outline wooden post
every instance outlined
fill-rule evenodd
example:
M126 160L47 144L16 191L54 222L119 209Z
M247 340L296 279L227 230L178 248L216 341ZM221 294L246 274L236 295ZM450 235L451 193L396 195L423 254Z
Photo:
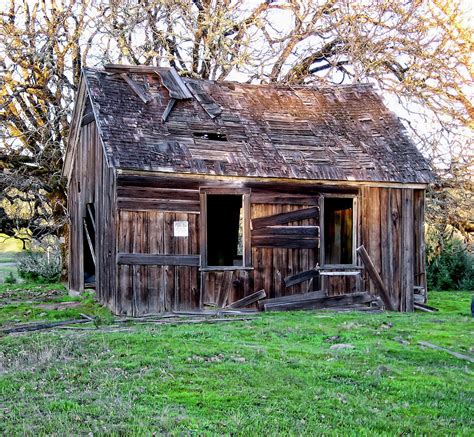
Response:
M373 263L364 246L362 245L356 249L368 273L380 295L385 305L388 310L394 310L394 307L387 290L382 280Z

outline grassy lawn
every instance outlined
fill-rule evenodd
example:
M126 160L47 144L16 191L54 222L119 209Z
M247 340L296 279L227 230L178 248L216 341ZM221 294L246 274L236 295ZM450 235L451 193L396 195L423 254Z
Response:
M376 435L385 434L474 435L474 365L443 352L424 348L417 344L422 339L464 354L472 354L474 345L473 320L470 316L470 292L431 292L430 304L440 308L440 313L430 314L301 312L264 314L251 321L204 325L127 325L119 331L109 331L107 326L94 330L58 330L5 336L0 339L0 434L98 434L127 435L175 434L210 435L219 434L266 435ZM7 325L17 321L65 319L83 312L99 316L105 324L111 317L89 297L72 299L57 285L57 293L49 294L47 287L25 294L26 303L9 305L7 300L18 299L25 291L3 287L0 292L0 324ZM37 307L41 300L48 303L74 301L78 305L72 308L51 310ZM330 348L340 343L349 344L352 348Z

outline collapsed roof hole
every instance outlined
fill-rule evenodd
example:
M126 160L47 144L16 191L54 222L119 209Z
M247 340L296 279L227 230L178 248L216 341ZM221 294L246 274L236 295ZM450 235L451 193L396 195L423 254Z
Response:
M227 141L227 137L226 134L217 133L213 132L193 132L193 137L203 139L214 141Z

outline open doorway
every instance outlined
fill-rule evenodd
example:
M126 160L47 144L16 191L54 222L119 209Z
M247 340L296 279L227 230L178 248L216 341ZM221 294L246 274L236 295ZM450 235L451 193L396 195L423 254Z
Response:
M354 203L353 198L332 197L324 197L324 263L332 265L354 264L354 231L353 227L354 219Z
M209 266L243 266L243 195L219 195L207 194L207 262Z
M93 202L86 205L86 215L83 219L83 246L84 280L84 286L89 287L94 286L96 281L95 272L96 268L95 245L96 224L95 223L95 211Z

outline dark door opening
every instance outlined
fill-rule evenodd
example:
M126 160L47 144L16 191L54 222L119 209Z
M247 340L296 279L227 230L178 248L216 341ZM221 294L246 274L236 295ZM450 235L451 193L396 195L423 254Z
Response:
M86 217L83 218L83 246L84 280L85 285L88 286L94 285L96 281L95 274L96 267L95 248L95 212L93 204L86 204Z
M243 195L207 195L207 264L210 266L243 266Z
M353 264L353 198L324 198L324 260L325 264Z

